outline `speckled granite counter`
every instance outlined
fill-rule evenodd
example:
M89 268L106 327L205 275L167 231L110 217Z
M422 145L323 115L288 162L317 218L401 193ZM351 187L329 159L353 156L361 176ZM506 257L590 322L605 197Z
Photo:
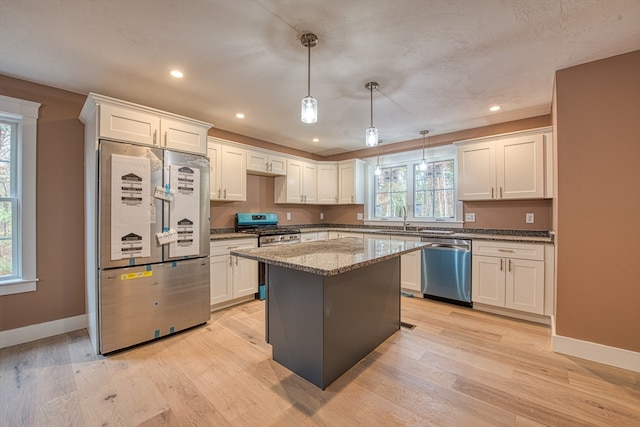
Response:
M255 234L248 233L230 232L225 233L210 233L210 241L223 240L239 239L246 238L253 238L257 239L259 237Z
M253 249L235 250L231 254L259 261L265 263L325 276L332 276L379 262L419 249L428 243L395 240L348 237L348 238L308 242L291 245L283 245L271 246Z

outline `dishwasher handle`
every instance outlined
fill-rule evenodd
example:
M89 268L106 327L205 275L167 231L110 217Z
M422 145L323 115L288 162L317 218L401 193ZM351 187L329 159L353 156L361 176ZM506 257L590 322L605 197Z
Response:
M432 243L428 245L427 245L425 249L431 249L446 250L450 249L464 251L470 251L470 249L469 245L461 244L438 243Z

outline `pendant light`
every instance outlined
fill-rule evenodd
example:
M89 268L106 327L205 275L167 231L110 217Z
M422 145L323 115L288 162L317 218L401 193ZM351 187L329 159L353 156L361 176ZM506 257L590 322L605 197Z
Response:
M379 140L378 143L378 149L377 162L376 167L374 172L376 176L382 175L381 174L381 169L379 160L379 145L382 144L382 140Z
M365 141L367 147L373 147L378 145L378 130L373 124L373 90L377 90L379 88L379 84L376 82L369 82L365 84L365 88L370 91L370 100L371 122L370 127L366 131L366 137Z
M426 135L430 132L427 130L422 130L419 132L421 136L422 135L423 142L422 147L422 158L421 162L419 166L419 170L423 171L427 170L427 163L425 157L425 143Z
M300 41L303 46L307 47L308 51L308 92L307 96L303 98L301 105L301 121L304 123L313 123L317 122L317 100L310 95L310 53L311 47L317 46L318 39L316 35L312 33L304 33L301 37Z

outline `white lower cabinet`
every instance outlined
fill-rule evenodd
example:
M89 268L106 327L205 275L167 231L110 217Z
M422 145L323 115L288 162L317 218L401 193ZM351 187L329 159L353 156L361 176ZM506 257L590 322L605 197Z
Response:
M421 298L421 271L422 251L418 250L402 255L401 258L401 288L419 293ZM415 242L419 242L420 238L409 237L405 236L397 236L395 239ZM394 239L394 236L390 237Z
M232 302L243 297L250 299L258 290L258 262L251 260L231 255L230 251L238 249L248 249L257 247L257 238L239 239L212 241L210 245L210 285L211 291L210 304L219 308L225 303Z
M476 303L537 314L544 315L545 282L544 245L497 242L474 241L472 252L472 302Z
M316 232L308 232L304 233L301 233L301 237L300 241L303 242L307 242L314 241L318 240L318 233Z

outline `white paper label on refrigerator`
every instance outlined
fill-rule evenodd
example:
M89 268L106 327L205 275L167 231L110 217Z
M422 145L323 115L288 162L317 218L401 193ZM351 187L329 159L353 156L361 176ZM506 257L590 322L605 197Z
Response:
M154 197L160 199L167 201L172 201L174 196L173 191L172 192L169 188L165 188L158 186L157 185L154 191Z
M150 256L151 239L150 180L150 163L149 159L113 154L111 159L112 163L111 178L111 260L115 260Z
M200 214L200 169L186 166L170 165L170 189L174 194L174 198L173 202L170 206L170 218L169 229L177 231L177 240L169 244L169 257L178 257L196 255L200 254L200 241L199 237L200 223L199 212Z

